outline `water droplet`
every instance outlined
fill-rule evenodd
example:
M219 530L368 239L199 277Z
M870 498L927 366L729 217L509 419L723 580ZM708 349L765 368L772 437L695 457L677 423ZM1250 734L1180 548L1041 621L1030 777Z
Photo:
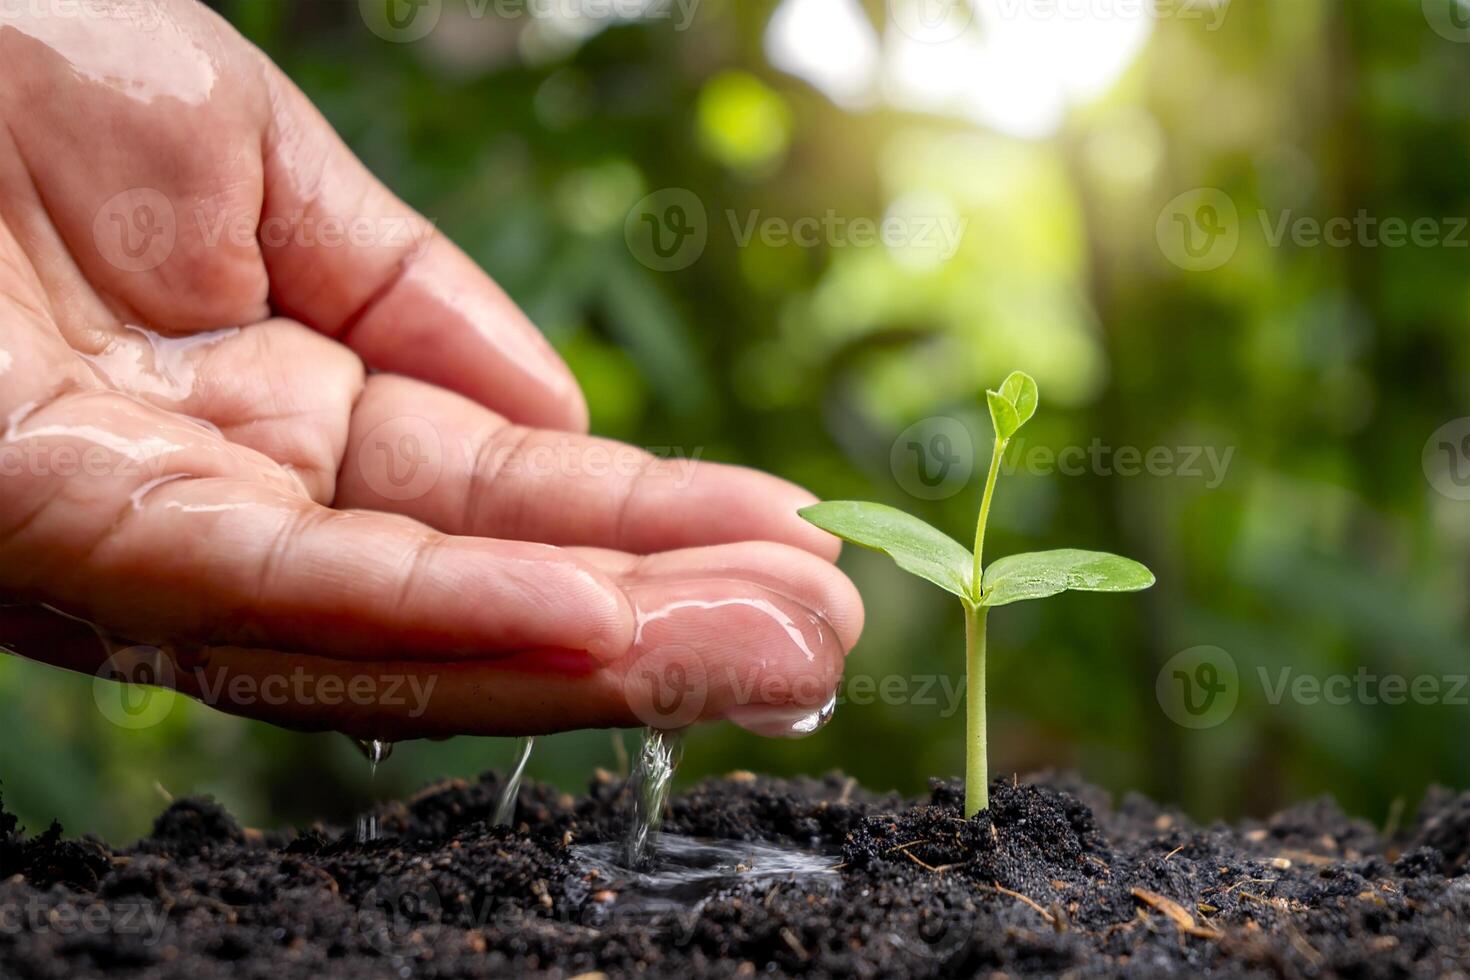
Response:
M682 738L678 732L647 729L636 765L628 783L631 796L631 812L625 843L625 855L628 867L638 868L651 858L650 847L656 843L673 777L682 754Z
M391 756L393 749L393 744L387 741L374 739L368 740L354 739L355 743L363 755L369 761L371 774L375 776L379 764L385 761Z
M510 826L513 821L520 785L535 743L534 737L524 737L518 741L516 761L499 796L494 817L494 824L498 826Z
M392 755L393 743L384 740L372 739L366 740L353 738L352 741L368 761L370 768L370 778L375 784L378 766ZM356 837L358 843L368 843L378 840L382 834L377 814L366 813L359 816Z
M798 738L813 734L828 724L835 713L837 696L835 692L827 702L818 709L790 705L784 706L756 704L737 707L728 712L728 718L740 727L760 736L772 738Z

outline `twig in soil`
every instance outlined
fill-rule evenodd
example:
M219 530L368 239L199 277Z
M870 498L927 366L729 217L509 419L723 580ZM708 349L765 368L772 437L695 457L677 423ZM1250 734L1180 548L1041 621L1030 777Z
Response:
M1040 914L1047 923L1054 926L1058 923L1057 917L1028 896L1000 885L996 882L989 886L997 892L1019 900Z
M1130 893L1139 901L1170 919L1180 932L1199 938L1218 940L1223 934L1212 927L1197 925L1192 915L1179 903L1165 896L1134 886Z
M846 804L850 801L852 792L856 785L856 781L855 777L848 777L844 785L841 793L837 801L840 804Z
M949 864L938 866L934 866L927 863L917 857L907 850L901 850L900 853L913 862L928 871L938 874L951 870L958 865L954 864Z
M810 952L802 945L796 936L789 927L782 927L780 930L780 936L798 957L804 962L810 960L811 956Z
M938 838L925 838L915 840L889 848L884 853L904 852L909 848L923 844L932 843L936 842Z
M1322 963L1323 957L1305 938L1295 926L1288 922L1285 926L1289 941L1314 967L1318 966Z
M1222 895L1228 895L1241 885L1249 883L1270 884L1274 884L1277 879L1271 879L1246 877L1237 881L1221 892Z
M1163 860L1167 861L1184 849L1188 845L1182 844L1177 847L1166 855Z

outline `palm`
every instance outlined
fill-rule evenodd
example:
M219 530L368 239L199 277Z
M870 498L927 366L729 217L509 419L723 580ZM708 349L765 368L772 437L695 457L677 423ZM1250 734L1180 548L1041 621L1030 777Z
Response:
M835 544L794 519L805 493L759 473L710 465L688 468L580 434L587 412L570 374L515 308L469 260L369 176L287 80L202 7L180 0L146 33L120 21L0 21L8 81L0 94L9 144L0 143L0 391L6 493L0 505L0 594L54 606L135 642L170 644L180 688L199 694L200 667L254 677L304 665L319 675L448 675L430 714L413 717L384 704L329 706L223 700L219 706L289 724L382 735L534 731L641 720L630 666L646 655L706 678L700 714L727 714L741 697L807 705L826 699L862 615L850 585L827 564ZM58 619L12 610L2 641L26 654L91 672L105 655ZM785 683L752 687L753 672Z

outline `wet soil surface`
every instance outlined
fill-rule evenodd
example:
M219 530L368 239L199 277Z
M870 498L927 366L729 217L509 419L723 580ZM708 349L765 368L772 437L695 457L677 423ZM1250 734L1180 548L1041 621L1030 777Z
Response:
M1137 797L1115 806L1087 785L1060 777L994 784L990 811L964 821L959 786L946 782L918 802L871 795L841 777L785 782L736 774L673 798L665 829L690 838L733 841L738 871L701 881L679 880L648 901L638 880L604 861L621 832L620 781L603 775L578 799L536 785L522 788L515 830L490 826L498 777L438 785L380 811L385 838L362 846L340 828L264 834L244 828L209 800L178 801L159 817L152 836L120 852L91 839L67 840L56 827L30 837L0 810L0 977L291 978L631 976L1079 976L1441 977L1470 971L1470 794L1430 793L1418 822L1390 841L1325 800L1303 805L1256 824L1201 827Z

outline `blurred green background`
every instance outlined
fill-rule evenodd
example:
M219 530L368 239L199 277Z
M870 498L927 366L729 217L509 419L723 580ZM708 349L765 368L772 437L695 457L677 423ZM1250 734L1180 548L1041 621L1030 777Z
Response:
M1281 674L1455 678L1469 672L1470 513L1459 465L1470 471L1470 235L1470 49L1470 9L1457 0L1163 0L926 0L687 0L630 16L630 4L577 0L426 0L387 21L382 3L225 0L218 9L297 80L370 167L489 269L563 352L589 393L595 431L643 445L769 469L827 496L874 499L905 507L966 541L980 475L990 452L981 391L1018 367L1038 378L1044 404L997 495L988 554L1066 545L1114 550L1149 563L1160 583L1141 597L1072 596L1007 608L991 618L992 771L1069 767L1118 792L1134 788L1208 817L1256 813L1323 791L1376 822L1435 782L1470 786L1470 693L1445 680L1434 705L1270 697ZM370 785L366 764L342 737L288 733L180 701L160 726L125 731L94 709L91 681L6 657L0 660L0 772L6 804L36 830L51 818L122 841L143 833L168 794L213 793L253 826L345 819L367 801L508 762L508 740L403 744ZM848 668L891 694L841 705L830 727L804 742L767 742L720 724L690 734L681 780L742 768L786 775L842 768L870 787L914 792L962 768L962 707L945 701L962 673L962 621L950 597L852 548L842 562L868 599L868 629ZM1155 682L1173 655L1204 644L1224 649L1239 670L1238 705L1220 724L1197 730L1173 722ZM575 790L599 767L619 767L614 736L592 731L545 740L529 772ZM703 212L704 247L667 263L649 250L639 207L668 216L666 188L687 189ZM1314 240L1310 223L1359 216L1433 221L1416 243L1357 224L1332 242ZM1103 447L1072 473L1026 460L1035 448ZM1155 453L1155 473L1122 474L1128 448ZM890 241L867 241L850 222L888 218ZM916 477L943 457L955 468L935 491ZM787 242L778 232L805 217L819 222L813 238Z

